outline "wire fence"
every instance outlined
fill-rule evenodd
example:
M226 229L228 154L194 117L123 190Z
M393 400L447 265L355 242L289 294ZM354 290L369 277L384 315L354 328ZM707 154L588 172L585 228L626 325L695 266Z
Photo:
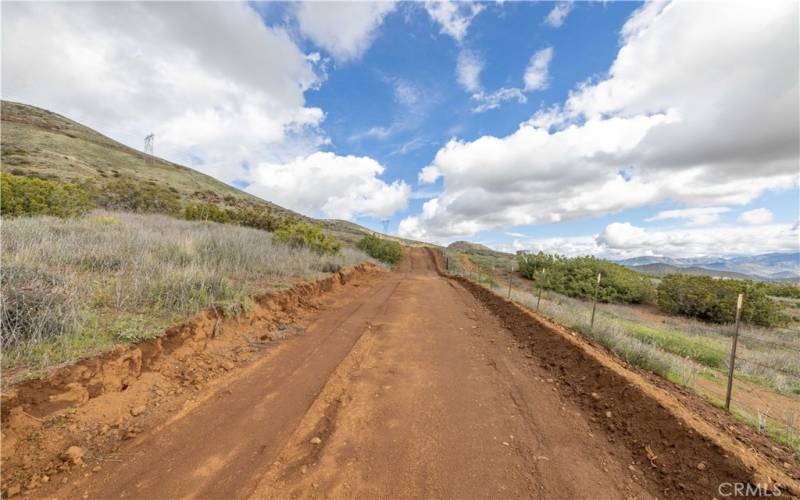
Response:
M446 258L449 273L462 276L503 296L507 296L565 325L591 336L622 357L648 369L661 364L669 368L655 371L694 390L717 405L725 407L726 384L730 375L732 391L729 410L738 418L800 452L800 331L787 329L769 330L742 324L743 332L730 325L709 325L685 321L687 328L681 328L683 320L658 322L636 317L619 318L619 306L592 303L560 295L552 291L518 286L511 273L501 277L483 270L467 270ZM657 329L664 338L650 339L625 329L636 322ZM730 370L731 350L735 339L739 342L733 359L734 369ZM675 346L687 347L685 352Z

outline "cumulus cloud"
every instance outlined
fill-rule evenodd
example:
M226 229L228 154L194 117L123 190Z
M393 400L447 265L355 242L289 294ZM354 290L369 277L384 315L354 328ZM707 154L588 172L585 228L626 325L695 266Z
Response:
M545 18L544 22L551 27L556 28L562 26L567 17L574 7L574 3L571 1L564 1L560 2L557 2L553 8Z
M751 210L740 213L739 220L747 224L756 225L769 224L773 219L773 214L768 208L758 208Z
M524 87L526 91L532 91L544 89L548 86L548 77L549 65L553 55L553 50L551 46L538 51L532 55L524 74Z
M260 163L254 168L253 177L254 183L246 190L283 206L313 216L318 211L329 217L350 220L358 216L385 217L405 208L411 192L410 187L403 181L387 183L379 178L386 168L370 157L339 156L329 152L318 152L286 163Z
M661 211L651 218L646 219L647 222L674 219L683 219L688 220L690 225L707 225L716 222L721 214L729 212L731 209L727 207L700 207L696 208L690 208Z
M425 1L425 8L430 17L440 25L441 32L450 36L460 43L466 35L469 27L473 19L485 8L480 3L456 2L445 0L443 1Z
M524 240L515 242L509 250L524 250L534 252L556 253L571 256L593 255L613 259L622 259L637 256L662 256L678 258L685 257L751 255L772 252L797 252L797 242L800 237L800 231L797 224L781 224L739 227L733 226L720 226L711 231L699 228L689 228L666 230L656 230L641 228L625 222L608 224L599 235Z
M2 98L33 104L62 113L133 147L141 148L144 135L155 131L156 154L192 166L227 181L247 176L244 165L262 159L276 159L312 150L324 140L317 127L324 117L322 109L305 106L304 91L319 83L313 59L302 52L283 28L265 26L257 13L245 4L215 3L36 3L3 5L2 24Z
M607 214L668 200L693 206L745 205L766 191L796 188L800 143L798 117L798 4L793 2L771 2L755 10L742 3L688 2L651 2L634 13L622 30L622 46L606 77L579 85L562 106L543 110L506 137L485 136L469 142L453 139L439 150L431 164L444 178L442 195L429 201L426 209L400 223L401 234L434 240L470 235L491 228L566 220Z
M423 168L418 175L418 179L421 184L427 184L434 183L441 175L441 173L436 166L429 166Z
M377 30L386 15L394 9L394 2L316 2L309 1L298 4L296 15L301 32L308 37L317 45L332 54L337 61L348 61L360 58L371 44Z

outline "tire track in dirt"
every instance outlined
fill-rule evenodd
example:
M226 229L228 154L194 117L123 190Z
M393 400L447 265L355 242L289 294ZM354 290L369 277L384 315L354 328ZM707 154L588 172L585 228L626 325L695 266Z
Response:
M530 360L493 315L460 286L438 276L431 254L422 249L412 250L408 260L413 270L386 304L386 314L365 333L331 379L251 498L591 498L602 490L604 498L653 497L659 486L628 467L633 459L625 446L610 444L590 430L583 414L559 396L553 384L540 376L546 372ZM337 409L331 422L331 405Z
M198 397L200 402L118 450L123 461L106 463L101 471L56 490L55 496L73 498L236 498L245 496L253 486L252 481L264 471L313 401L330 374L347 354L372 318L381 314L383 304L394 292L401 277L393 274L359 293L359 299L323 312L306 328L304 334L285 340L273 352L245 368L216 390Z

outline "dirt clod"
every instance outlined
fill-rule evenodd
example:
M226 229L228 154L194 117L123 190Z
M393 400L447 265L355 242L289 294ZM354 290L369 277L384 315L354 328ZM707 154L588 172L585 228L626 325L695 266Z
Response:
M83 464L83 457L85 454L85 450L78 446L73 445L66 449L62 457L66 461L72 462L74 465L78 465Z

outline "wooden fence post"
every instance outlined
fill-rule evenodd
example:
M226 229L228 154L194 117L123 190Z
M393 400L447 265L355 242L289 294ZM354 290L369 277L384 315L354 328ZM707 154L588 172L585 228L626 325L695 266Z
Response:
M546 269L544 268L543 267L542 272L541 280L539 284L539 290L536 309L537 309L537 313L539 311L541 299L542 294L543 282L545 278Z
M512 283L513 275L514 266L512 261L511 268L509 275L508 292L508 297L510 300L511 296Z
M734 369L736 353L740 324L740 319L743 302L743 294L740 293L737 298L734 335L732 340L729 366L729 370L726 395L725 409L730 412L730 407L734 374Z
M593 326L595 318L596 306L598 297L600 281L601 281L601 273L598 273L597 278L595 291L594 296L592 311L590 323L590 333L593 329Z

